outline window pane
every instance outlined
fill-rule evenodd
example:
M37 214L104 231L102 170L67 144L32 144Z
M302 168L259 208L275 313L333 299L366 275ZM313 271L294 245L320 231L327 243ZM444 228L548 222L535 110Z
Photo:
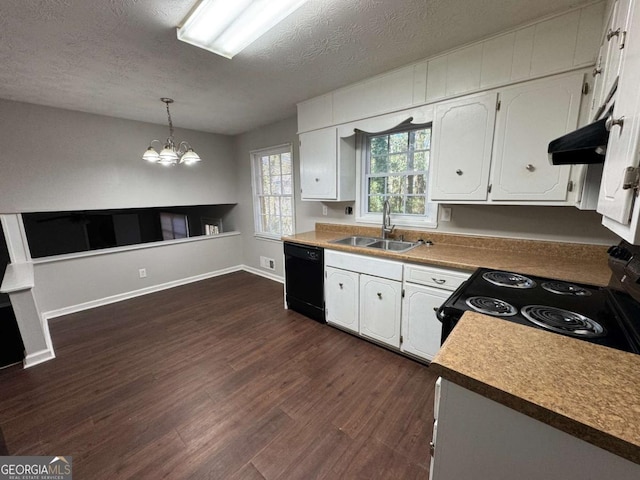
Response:
M388 172L388 156L378 156L376 157L372 157L370 169L370 173L384 173Z
M407 154L398 154L396 155L390 155L389 160L389 172L403 172L407 170Z
M282 178L282 193L285 195L291 195L292 193L292 175L288 174L290 175L283 175Z
M270 174L273 176L279 176L280 174L280 155L271 155L270 158Z
M293 233L293 224L292 217L283 217L282 220L282 235L292 235Z
M427 171L427 158L428 152L416 152L413 156L413 170L420 171Z
M375 177L373 178L369 178L369 194L385 194L385 177Z
M389 150L391 153L402 152L406 152L408 148L408 133L394 133L389 136L389 146L390 146Z
M271 181L269 176L268 175L264 175L261 179L262 191L263 194L267 195L271 194Z
M391 194L399 195L403 193L403 185L405 177L401 176L390 176L386 178L388 178L387 191L390 195Z
M391 208L391 213L403 213L403 197L399 196L391 196L393 197L389 197L389 200Z
M430 148L430 129L419 130L414 132L413 146L414 150L426 150Z
M388 152L388 135L373 137L370 140L370 151L372 156L382 155L386 155Z
M426 203L425 201L425 197L407 197L406 204L406 214L423 215L426 213L425 207Z
M282 193L281 177L279 176L272 176L271 179L271 189L270 193L276 195L278 195Z
M406 194L424 194L426 191L426 184L424 175L410 175L406 177L406 191L405 189Z
M281 161L282 173L283 175L287 175L292 173L292 169L291 154L289 153L285 153L281 154Z
M281 200L281 211L283 216L287 216L291 217L293 213L292 204L292 198L290 197L282 197Z
M368 198L369 202L368 203L368 211L371 212L378 213L382 212L383 208L384 197L380 195L373 195L369 197Z

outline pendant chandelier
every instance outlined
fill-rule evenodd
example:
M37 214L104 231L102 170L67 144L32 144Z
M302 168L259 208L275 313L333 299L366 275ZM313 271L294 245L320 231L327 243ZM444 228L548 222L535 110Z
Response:
M170 113L169 105L175 101L170 98L163 98L160 99L166 106L169 128L169 136L164 145L158 140L152 140L149 147L142 156L143 160L153 163L158 163L165 166L174 166L178 164L192 165L202 160L199 156L193 149L190 144L185 141L176 144L173 137L174 133L172 121ZM159 152L151 146L156 142L162 148Z

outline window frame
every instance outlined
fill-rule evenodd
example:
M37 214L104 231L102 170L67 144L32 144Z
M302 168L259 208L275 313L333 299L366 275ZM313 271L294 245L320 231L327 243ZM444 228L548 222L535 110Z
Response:
M266 196L291 197L291 218L292 230L291 234L295 234L295 174L293 149L291 143L287 143L266 148L254 150L250 151L251 174L252 178L252 198L254 218L254 236L260 238L279 241L284 234L282 231L282 221L280 223L281 230L279 234L273 234L262 230L262 224L261 220L262 212L260 199ZM261 187L258 183L258 177L259 169L258 162L261 157L273 155L280 155L284 153L289 153L291 160L291 194L265 195L260 193ZM282 219L282 213L278 216ZM280 175L283 174L281 169Z
M367 167L369 162L369 138L387 134L406 132L426 128L431 129L431 141L433 137L433 122L429 121L421 124L405 123L396 127L380 132L369 132L359 131L356 150L357 162L357 189L356 194L357 202L357 209L356 222L363 223L382 223L382 213L371 213L367 211L368 199ZM422 216L391 213L391 219L392 223L399 226L426 228L436 228L438 216L438 203L428 201L428 193L431 171L429 162L425 179L427 191L425 196L426 214Z

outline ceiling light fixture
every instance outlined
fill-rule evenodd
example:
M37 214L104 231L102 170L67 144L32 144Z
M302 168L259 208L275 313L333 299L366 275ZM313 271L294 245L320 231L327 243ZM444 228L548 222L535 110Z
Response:
M152 140L149 147L142 156L143 159L152 163L158 163L165 166L173 166L179 164L191 165L202 160L193 149L190 144L185 141L180 142L176 147L173 137L174 133L172 121L169 108L169 104L173 103L174 99L162 97L160 100L166 104L169 128L169 136L164 145L158 140ZM159 154L152 146L156 141L162 148Z
M178 39L230 59L305 3L308 0L202 0L198 6L192 10L177 30Z

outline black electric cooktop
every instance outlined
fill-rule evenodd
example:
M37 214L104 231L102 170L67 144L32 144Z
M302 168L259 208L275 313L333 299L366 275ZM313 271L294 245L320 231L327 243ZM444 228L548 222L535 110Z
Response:
M465 311L474 311L509 321L617 349L640 354L640 345L635 344L633 330L624 326L620 305L616 295L631 301L631 306L639 309L638 303L624 294L595 286L561 281L529 275L480 268L456 290L440 309L438 315L443 324L443 341Z

